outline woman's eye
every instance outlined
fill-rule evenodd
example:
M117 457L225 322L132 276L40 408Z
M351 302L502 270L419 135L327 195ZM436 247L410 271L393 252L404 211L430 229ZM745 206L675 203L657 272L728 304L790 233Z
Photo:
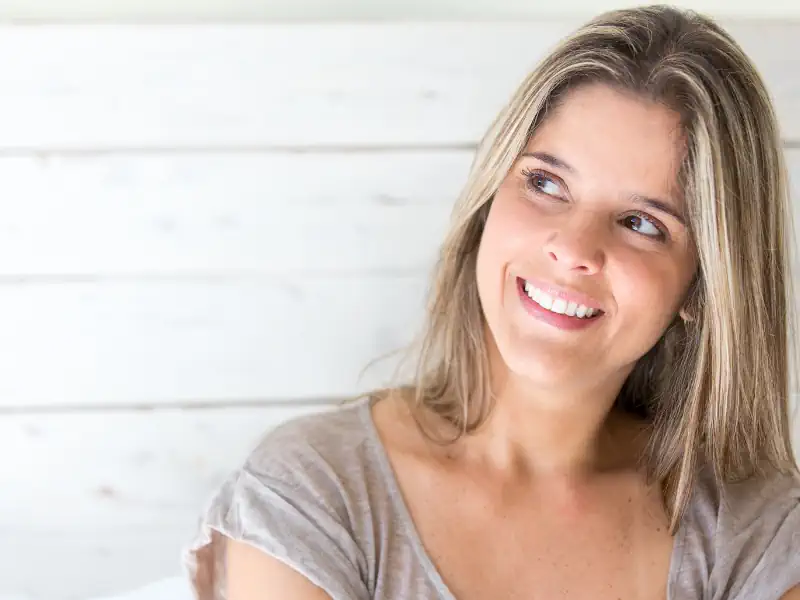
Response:
M545 194L549 196L561 196L561 188L557 182L540 171L531 171L527 170L522 172L526 179L527 185L532 191Z
M627 216L624 220L625 225L629 227L633 230L645 236L660 239L665 239L665 232L647 216L638 214Z

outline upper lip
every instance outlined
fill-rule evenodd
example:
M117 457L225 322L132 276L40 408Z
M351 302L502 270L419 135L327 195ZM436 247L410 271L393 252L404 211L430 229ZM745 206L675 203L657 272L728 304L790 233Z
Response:
M582 304L588 307L599 311L603 311L602 305L594 298L586 294L549 283L540 280L520 277L523 281L530 283L534 287L546 293L555 298L560 298L568 302L573 302L576 304Z

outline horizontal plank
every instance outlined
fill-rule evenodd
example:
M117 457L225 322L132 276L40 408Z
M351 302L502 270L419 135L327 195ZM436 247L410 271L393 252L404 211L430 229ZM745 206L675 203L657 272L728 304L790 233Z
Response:
M166 25L6 25L0 28L0 54L15 58L0 65L0 132L0 151L138 148L374 146L474 145L526 73L557 41L580 25L584 20L538 19L512 23L414 23ZM798 48L798 22L723 21L762 71L775 98L786 139L800 140L800 53L791 50Z
M472 155L467 152L398 152L378 153L268 153L174 154L36 158L32 157L0 157L0 195L7 199L0 222L0 276L201 273L253 272L279 274L310 272L410 270L430 267L446 227L448 216L466 177Z
M151 411L100 411L88 413L5 415L0 418L0 455L15 459L0 461L0 489L13 492L0 494L0 594L15 592L33 600L84 600L88 597L131 589L180 572L180 552L192 537L198 516L213 490L242 460L266 430L294 416L331 408L330 404L289 407L262 407L195 410L162 409ZM800 420L795 418L795 440L800 443ZM41 565L47 565L47 577L41 577Z
M0 417L0 456L15 459L0 461L0 530L0 595L15 593L29 600L78 600L125 591L180 572L180 554L193 535L198 517L214 489L244 458L265 432L286 419L327 409L329 402L316 405L282 407L232 408L221 410L176 410L50 415L5 415Z
M28 409L39 406L159 405L183 402L213 402L221 398L242 401L345 396L381 383L392 373L394 360L383 361L359 377L370 361L405 345L414 334L422 313L425 279L419 276L332 276L174 281L127 281L23 284L2 286L0 298L0 407Z
M0 157L0 196L7 198L0 223L0 277L116 276L163 275L322 274L365 272L390 273L429 269L446 230L449 213L466 179L473 153L465 151L290 153L135 154L70 157ZM800 149L787 149L786 154L794 185L795 217L800 225Z
M0 53L19 58L0 68L0 83L7 92L0 100L0 129L5 132L0 147L21 149L138 147L378 145L474 143L524 72L524 68L548 40L554 41L570 27L564 23L545 28L528 26L527 33L536 32L523 55L509 53L508 28L486 30L469 26L389 25L201 25L13 26L0 29ZM502 45L487 53L493 42ZM519 56L522 60L508 61L508 56Z

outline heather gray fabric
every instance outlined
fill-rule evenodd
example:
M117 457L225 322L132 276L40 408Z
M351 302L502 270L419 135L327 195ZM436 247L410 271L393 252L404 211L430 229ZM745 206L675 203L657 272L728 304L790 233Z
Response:
M225 574L221 540L223 535L245 541L295 568L336 600L362 600L439 599L454 600L420 543L371 417L367 398L332 412L297 418L268 433L242 466L232 474L211 499L195 540L185 549L184 564L201 600L223 600ZM784 591L800 581L800 481L781 476L718 488L707 474L700 474L691 505L676 537L669 576L668 600L778 600Z

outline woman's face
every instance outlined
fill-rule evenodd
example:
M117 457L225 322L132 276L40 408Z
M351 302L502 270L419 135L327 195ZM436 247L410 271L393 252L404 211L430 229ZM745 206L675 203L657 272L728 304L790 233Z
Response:
M636 361L655 345L680 308L696 268L695 255L685 222L683 200L675 185L684 147L677 114L664 107L597 84L571 90L558 109L540 125L498 189L488 215L477 258L477 285L486 320L500 356L512 372L547 387L584 386L613 377L626 378Z

